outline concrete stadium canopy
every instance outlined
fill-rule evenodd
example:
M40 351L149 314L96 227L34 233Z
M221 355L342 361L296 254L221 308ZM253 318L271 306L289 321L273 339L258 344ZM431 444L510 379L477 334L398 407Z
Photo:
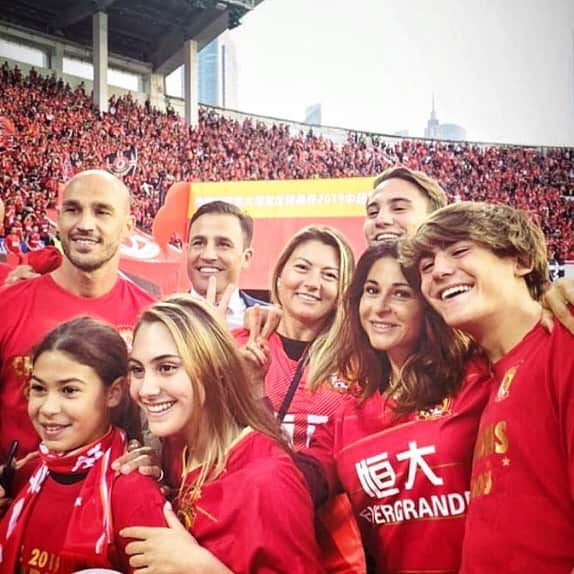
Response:
M92 47L92 16L98 12L106 12L108 16L108 44L110 53L151 64L154 72L166 75L184 63L183 43L187 40L196 40L199 50L227 29L236 27L245 13L254 8L264 0L11 0L1 2L0 20L31 30L62 37L69 41Z

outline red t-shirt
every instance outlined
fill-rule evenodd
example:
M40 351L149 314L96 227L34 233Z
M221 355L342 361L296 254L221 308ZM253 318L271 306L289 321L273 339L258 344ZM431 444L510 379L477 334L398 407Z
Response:
M102 297L94 298L82 298L68 292L56 284L49 274L40 277L17 283L1 290L0 298L0 462L4 461L12 439L19 440L18 458L37 449L39 439L28 417L24 392L31 369L30 351L47 333L58 325L77 316L86 314L107 321L116 327L125 339L131 340L132 328L140 312L155 300L150 295L129 281L119 278L111 291Z
M21 254L20 237L15 233L11 233L5 236L4 242L7 249L13 253L17 254Z
M80 494L82 480L71 484L61 484L49 476L38 495L31 513L31 519L25 527L19 561L21 574L66 574L95 566L89 557L75 559L65 559L60 554L76 497ZM153 480L134 471L128 475L118 475L112 486L111 504L114 533L115 537L108 567L123 572L134 572L129 566L129 558L124 551L130 540L120 536L119 532L124 528L130 526L166 526L163 511L164 500L157 485Z
M351 572L364 572L364 557L358 528L355 523L349 501L344 494L321 507L317 515L316 527L322 553L322 563L329 573ZM317 427L326 423L344 402L353 399L346 382L335 377L328 383L321 385L314 393L307 388L307 377L310 368L306 367L282 424L282 428L291 441L296 451L308 445ZM277 333L273 333L269 339L271 362L270 367L265 379L265 392L275 411L279 410L298 366L298 361L289 358L285 352L281 339ZM244 344L248 338L248 330L240 329L232 332L239 345Z
M283 450L270 438L256 431L251 431L240 439L230 450L223 472L214 480L204 485L195 506L196 516L190 531L201 545L205 547L222 561L236 574L269 573L311 574L322 572L318 555L319 551L315 538L312 502L303 478L288 453ZM198 471L187 474L185 485L192 485ZM181 501L177 498L176 509Z
M367 548L376 562L377 572L455 572L459 569L466 511L468 503L472 453L480 415L490 392L491 384L488 372L483 364L477 361L468 365L464 383L457 395L432 409L397 418L386 399L378 393L361 405L357 402L345 405L328 424L316 431L310 448L303 451L321 461L332 492L344 491L348 494Z
M520 573L569 574L574 567L574 338L562 325L556 324L551 335L538 324L524 339L493 366L495 385L482 417L474 454L472 474L472 496L463 551L462 571L466 574L490 572Z
M307 389L308 366L304 372L282 424L284 430L292 442L295 449L299 449L309 445L310 440L317 426L325 423L345 399L351 398L345 383L336 379L333 385L323 384L314 393ZM270 367L265 379L265 393L277 413L279 409L298 366L298 361L289 358L285 352L280 338L277 333L273 333L268 340L270 350L271 360ZM244 329L239 329L232 332L239 345L246 343L248 338L248 331Z
M41 239L39 233L34 232L28 237L27 244L29 249L34 250L41 248Z

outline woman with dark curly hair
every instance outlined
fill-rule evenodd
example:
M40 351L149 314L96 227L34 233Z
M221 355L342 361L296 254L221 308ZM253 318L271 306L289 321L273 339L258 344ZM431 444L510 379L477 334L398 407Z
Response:
M399 262L396 244L383 244L368 249L360 259L346 297L347 318L338 351L340 373L347 379L357 381L360 391L356 401L345 404L327 425L317 429L307 454L319 461L329 487L329 496L345 490L350 498L368 554L375 562L375 572L455 572L459 568L473 452L479 418L490 390L488 371L468 338L451 328L424 302L416 273L406 271Z

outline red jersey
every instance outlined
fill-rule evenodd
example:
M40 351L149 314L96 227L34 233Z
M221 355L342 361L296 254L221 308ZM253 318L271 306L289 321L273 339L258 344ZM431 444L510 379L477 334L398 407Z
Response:
M472 453L480 416L491 389L489 374L481 362L470 362L463 385L455 397L446 399L434 408L397 418L385 397L379 394L373 396L361 405L357 402L346 404L335 416L330 424L318 429L309 448L304 451L318 459L322 464L332 492L345 491L349 497L367 549L376 562L376 571L380 573L415 572L457 572L460 566L461 551L469 492Z
M266 573L312 574L322 572L318 555L319 550L315 539L312 502L303 477L288 454L274 440L259 432L252 431L242 437L229 451L224 471L214 480L204 484L196 501L190 506L186 505L186 486L191 488L199 470L192 472L185 477L184 484L176 501L176 508L179 513L195 513L190 530L200 544L209 550L237 574Z
M475 449L472 473L472 498L464 543L462 572L466 574L487 572L569 574L574 566L574 337L562 325L556 324L551 334L538 324L524 339L493 366L496 382L482 417Z
M350 398L345 382L334 378L333 384L323 384L314 393L307 389L307 378L309 371L308 366L304 372L287 413L283 419L282 426L296 450L309 445L310 440L318 425L326 423L331 415L335 413L343 401ZM277 333L273 333L268 340L271 358L271 364L265 379L265 393L277 413L279 409L298 366L298 361L289 358L285 352L280 338ZM232 332L239 345L246 343L248 338L248 331L244 329L239 329Z
M21 254L20 237L14 232L7 235L4 240L4 243L7 249L13 253L17 254Z
M344 494L322 507L317 515L317 530L322 552L322 562L329 573L350 572L363 572L365 568L363 551L360 539L360 534L354 520L349 502ZM344 402L352 399L347 383L333 375L331 382L322 385L315 391L310 391L307 387L307 378L309 371L308 366L304 371L288 410L282 422L282 427L296 450L308 446L317 426L325 424ZM279 410L299 364L297 360L289 358L285 352L281 339L277 333L273 333L268 340L271 358L271 363L265 379L265 392L275 411ZM239 345L246 343L249 333L245 328L232 332Z
M35 232L34 232L29 235L29 236L27 240L27 244L29 249L32 250L37 250L43 247L39 233Z
M32 518L26 526L19 558L20 574L66 574L88 568L94 565L89 556L65 559L60 556L60 549L63 543L75 500L81 489L82 480L71 484L62 484L48 477L33 507ZM164 500L156 483L151 479L136 472L126 475L118 475L111 490L111 502L115 550L107 567L123 572L133 572L128 563L129 558L125 553L125 546L131 541L118 535L122 529L129 526L166 526L163 511Z
M4 460L12 440L17 439L19 443L18 458L38 448L39 439L28 416L24 392L31 370L30 351L47 333L63 322L84 314L105 320L115 326L120 333L131 340L131 331L139 313L154 301L150 295L129 281L119 278L111 291L102 297L94 298L83 298L70 293L56 284L49 274L19 283L1 289L0 299L0 462Z

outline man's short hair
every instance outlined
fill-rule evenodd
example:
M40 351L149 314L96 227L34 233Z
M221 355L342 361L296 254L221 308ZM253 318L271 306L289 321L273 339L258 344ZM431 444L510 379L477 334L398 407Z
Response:
M414 236L403 243L401 253L405 263L410 267L417 267L421 259L432 254L434 248L444 248L460 241L472 241L488 249L499 257L516 257L521 264L532 269L524 277L532 298L539 301L546 287L549 277L545 238L539 225L525 212L505 205L480 202L459 202L440 209L429 215L419 228Z
M230 215L236 217L240 224L244 239L244 248L250 247L253 235L253 218L247 214L234 204L219 200L215 200L202 205L195 211L190 220L188 228L188 236L194 222L202 216L207 214L222 215Z
M446 193L437 181L420 171L413 170L405 166L394 166L386 169L374 180L373 187L374 191L382 182L392 179L399 179L412 184L428 199L428 213L446 206L448 202ZM372 193L368 200L372 197Z

